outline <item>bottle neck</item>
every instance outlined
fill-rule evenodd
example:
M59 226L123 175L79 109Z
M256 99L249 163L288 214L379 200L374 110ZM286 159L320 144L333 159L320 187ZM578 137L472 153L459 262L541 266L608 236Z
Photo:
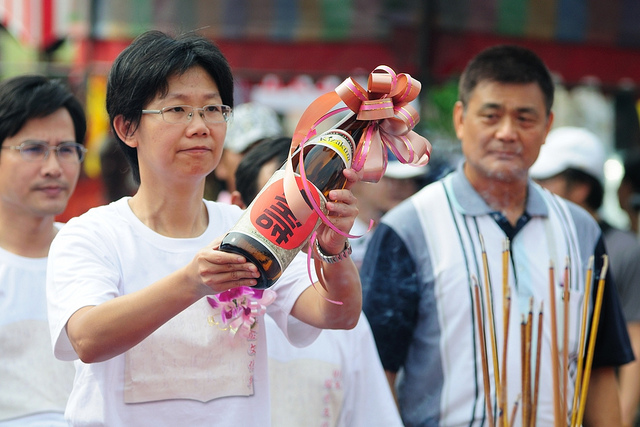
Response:
M348 115L339 122L333 127L335 128L343 130L351 135L357 148L360 141L360 139L365 128L369 121L357 120L357 114L352 112Z

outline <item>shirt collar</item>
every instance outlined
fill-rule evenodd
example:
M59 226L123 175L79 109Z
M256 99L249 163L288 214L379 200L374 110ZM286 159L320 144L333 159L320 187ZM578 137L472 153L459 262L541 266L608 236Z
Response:
M488 215L494 212L487 204L473 187L465 175L463 169L464 162L460 162L455 172L450 175L450 183L455 199L455 204L462 214L474 216ZM544 189L528 178L527 201L525 212L533 217L537 216L548 217L548 208L543 195Z

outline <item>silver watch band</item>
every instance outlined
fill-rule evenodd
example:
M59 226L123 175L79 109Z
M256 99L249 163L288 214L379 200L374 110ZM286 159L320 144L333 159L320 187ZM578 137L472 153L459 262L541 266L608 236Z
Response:
M322 250L319 244L318 240L315 240L315 251L318 258L322 261L331 264L337 263L343 260L348 258L352 252L351 246L348 240L345 245L345 247L343 251L335 255L326 255Z

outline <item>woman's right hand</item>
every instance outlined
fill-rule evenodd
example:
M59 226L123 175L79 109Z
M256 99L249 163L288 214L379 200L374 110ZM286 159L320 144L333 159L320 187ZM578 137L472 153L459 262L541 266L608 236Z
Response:
M242 286L252 286L256 285L259 274L257 267L241 255L220 251L219 246L222 239L218 238L210 245L200 250L196 255L191 263L187 267L188 275L202 285L202 295L217 294L226 290Z

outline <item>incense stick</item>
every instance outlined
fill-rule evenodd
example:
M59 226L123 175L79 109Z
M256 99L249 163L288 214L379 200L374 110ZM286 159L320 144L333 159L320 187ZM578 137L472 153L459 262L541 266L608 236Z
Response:
M584 376L582 380L582 385L578 415L576 422L576 425L581 425L584 413L589 383L594 350L603 296L604 292L605 278L608 267L608 256L603 254L603 263L598 284L597 295L593 315L589 340L589 347L587 353L587 358L584 370Z
M553 385L554 407L554 425L559 426L561 413L559 391L559 383L558 350L557 323L555 297L555 281L553 261L551 259L549 269L549 288L551 324L551 353L552 371Z
M522 400L522 405L521 409L522 413L522 424L526 426L526 419L528 415L527 411L526 398L527 400L526 383L525 379L526 375L525 371L526 369L526 322L524 314L521 314L520 335L520 345L521 379L521 391L520 395Z
M527 413L523 421L523 425L530 425L532 401L531 394L531 341L533 317L533 299L530 297L530 306L527 318L527 321L525 329L525 365L523 382L525 391L523 402L523 413Z
M507 365L508 343L511 299L509 291L507 287L507 292L504 311L505 315L504 324L504 330L502 362L502 366L501 370L502 374L501 379L502 384L501 385L502 396L500 404L500 408L505 414L503 418L503 427L508 427L509 421L506 412L508 403L507 386L508 388L507 379Z
M584 297L582 308L582 312L578 350L578 355L576 376L574 393L572 407L572 415L571 426L575 426L578 412L578 396L579 398L582 382L582 375L584 355L585 349L586 329L587 322L593 271L594 257L590 256L588 263L588 266L586 274Z
M521 399L521 395L518 395L518 396L514 404L511 414L510 421L510 425L514 425L515 423L515 419L519 403Z
M508 320L507 305L507 299L510 298L509 277L509 259L510 255L509 246L509 239L505 239L503 242L502 265L502 274L503 307L503 318ZM508 322L503 322L503 328L506 338L508 329Z
M569 268L570 264L570 259L567 257L566 261L563 288L563 351L562 353L563 357L561 366L563 374L563 381L562 385L563 389L561 403L561 413L563 424L567 418L568 404L567 389L568 391L568 351L569 341L568 337L569 331L569 310L570 288L570 272Z
M483 318L480 303L481 299L479 286L476 281L474 284L474 300L476 312L478 332L480 345L483 379L485 399L489 420L489 426L494 426L493 412L492 410L491 395L486 348L485 342Z
M541 346L543 334L542 335L543 327L543 305L541 302L540 310L538 316L538 326L536 348L536 363L534 377L534 385L533 400L531 417L531 421L530 425L536 427L537 410L539 387L539 383L541 360Z
M511 303L509 281L509 238L503 240L502 265L502 283L503 317L503 343L502 354L501 379L501 394L500 409L505 412L502 422L503 427L508 427L509 421L506 415L508 401L507 382L507 371L506 371L508 347L508 340L510 316L510 305Z
M491 344L494 373L496 392L496 401L501 402L500 375L496 340L494 316L493 311L493 305L491 287L489 272L487 255L483 237L480 233L479 238L481 244L483 267L485 289L486 305L489 328L489 336Z

